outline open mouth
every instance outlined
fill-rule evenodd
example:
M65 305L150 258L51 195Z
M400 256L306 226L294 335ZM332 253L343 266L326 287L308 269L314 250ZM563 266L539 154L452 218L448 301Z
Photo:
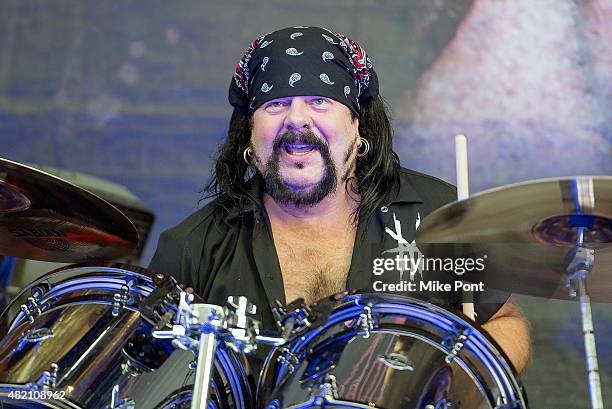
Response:
M305 155L316 149L314 145L299 143L294 143L292 144L284 144L283 147L286 153L298 156Z

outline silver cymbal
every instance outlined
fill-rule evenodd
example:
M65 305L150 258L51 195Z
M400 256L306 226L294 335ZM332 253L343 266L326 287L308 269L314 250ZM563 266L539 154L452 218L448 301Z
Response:
M120 211L110 204L92 193L54 176L23 164L0 158L0 254L29 259L70 263L98 259L113 259L128 255L136 248L138 241L138 233L131 221Z
M576 244L578 227L584 227L584 246L595 250L595 263L589 278L589 291L592 301L612 302L612 176L577 176L529 181L496 188L478 193L466 199L449 204L433 212L422 221L416 235L417 246L427 256L487 255L487 269L476 277L491 287L507 291L530 295L565 299L569 297L565 282L566 254ZM466 274L465 279L472 281Z

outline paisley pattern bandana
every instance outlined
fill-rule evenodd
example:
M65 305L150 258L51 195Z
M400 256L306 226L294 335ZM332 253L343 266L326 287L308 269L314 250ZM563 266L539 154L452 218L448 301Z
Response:
M229 101L232 106L246 110L250 115L264 103L277 98L312 95L331 98L345 105L358 115L360 107L378 96L378 80L371 62L364 49L356 42L340 33L323 28L298 26L282 29L256 39L251 45L238 63L230 85L229 94Z

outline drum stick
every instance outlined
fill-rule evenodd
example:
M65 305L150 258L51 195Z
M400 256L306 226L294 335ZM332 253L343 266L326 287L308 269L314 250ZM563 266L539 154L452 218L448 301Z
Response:
M467 154L467 139L465 135L461 134L457 134L455 137L456 161L457 193L457 199L462 200L469 197L468 161ZM473 300L473 293L469 291L463 291L463 299L462 308L465 315L475 321L475 312Z

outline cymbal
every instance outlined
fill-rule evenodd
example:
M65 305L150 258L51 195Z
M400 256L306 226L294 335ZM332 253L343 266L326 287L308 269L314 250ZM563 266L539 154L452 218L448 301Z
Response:
M19 163L0 158L0 254L38 260L70 263L98 259L113 259L129 255L138 245L138 233L131 221L118 209L92 193L47 173Z
M486 255L486 270L477 274L467 274L461 278L469 281L484 280L486 286L506 291L530 295L563 299L570 299L565 283L566 255L576 245L578 227L584 227L583 246L594 250L594 265L589 278L589 292L593 301L611 302L612 295L612 176L577 176L529 181L496 188L478 193L464 200L453 202L433 212L422 220L416 234L417 247L428 257L446 255L455 257L468 254L475 257Z

